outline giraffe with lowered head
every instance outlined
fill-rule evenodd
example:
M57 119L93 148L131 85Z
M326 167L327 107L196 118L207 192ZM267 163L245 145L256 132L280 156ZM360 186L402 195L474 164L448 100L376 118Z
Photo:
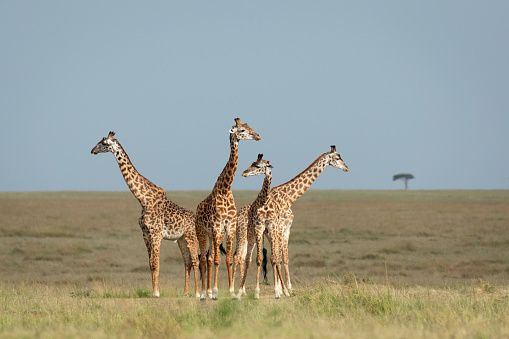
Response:
M283 242L282 246L283 258L287 287L290 292L292 287L290 277L289 269L288 246L290 231L294 216L291 208L294 202L305 193L312 184L324 170L329 165L347 172L348 168L337 151L335 146L331 145L331 151L321 155L310 165L305 170L289 181L281 185L272 188L270 194L271 198L277 203L280 208L279 213L280 222L282 223L283 233Z
M277 300L284 292L286 296L290 296L282 281L281 266L282 238L283 234L282 225L279 219L279 207L276 201L271 198L270 189L272 177L271 170L273 167L268 160L263 160L263 155L259 153L257 161L253 162L251 166L242 173L243 177L265 174L265 178L260 192L254 202L241 208L238 213L237 232L236 236L237 242L235 259L234 264L234 273L238 263L240 271L240 285L237 298L240 298L245 293L245 282L247 274L252 258L252 253L256 242L257 248L257 276L255 292L255 299L259 299L260 287L260 270L262 263L263 235L266 234L271 246L271 263L273 267L275 295ZM281 286L278 282L283 283L283 289Z
M200 249L201 256L202 288L201 299L205 300L205 265L207 265L207 294L209 298L218 299L218 272L221 260L219 250L220 245L226 233L226 263L229 281L229 291L233 296L234 290L234 286L232 270L233 261L232 254L233 242L235 235L237 220L237 213L233 195L231 188L237 167L238 155L238 145L240 140L260 140L261 136L257 133L245 123L243 124L239 118L235 118L235 124L230 130L230 155L227 163L218 178L211 193L197 206L196 217L196 228ZM214 265L214 282L213 289L211 288L212 280L212 265ZM209 250L207 253L207 239L209 242Z
M115 132L111 131L107 137L104 137L90 152L94 154L111 152L115 157L124 178L129 188L141 205L142 211L139 223L148 252L149 258L149 265L152 275L153 296L159 297L159 285L158 281L159 271L159 261L160 247L162 239L176 241L181 251L185 267L185 282L184 293L187 295L191 266L194 270L195 284L195 295L199 298L198 253L198 243L195 226L195 216L192 211L179 206L171 201L167 196L165 191L154 184L139 173L135 168L118 140L114 138Z

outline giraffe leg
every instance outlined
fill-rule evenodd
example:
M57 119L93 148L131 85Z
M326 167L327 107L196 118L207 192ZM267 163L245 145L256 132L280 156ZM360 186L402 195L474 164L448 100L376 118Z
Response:
M199 274L198 270L199 270L198 248L198 244L195 235L193 235L193 239L189 239L187 242L188 246L188 249L190 253L191 265L193 267L195 282L195 297L198 298L200 297L199 286Z
M237 266L239 262L238 251L236 250L233 254L233 262L232 277L233 281L235 281ZM238 249L238 246L237 247Z
M245 250L244 245L240 243L238 239L237 240L236 250L233 256L233 267L232 278L234 282L235 280L237 268L238 267L240 272L239 273L239 283L242 279L243 265L244 263L242 259L243 253Z
M197 232L198 242L200 250L200 261L201 271L202 287L202 291L200 297L201 301L206 299L206 297L205 276L207 264L207 238L206 234L202 229L197 227Z
M247 275L248 270L250 266L252 258L252 254L254 247L255 243L253 240L249 241L243 243L240 248L239 261L240 277L240 281L239 290L237 296L239 300L243 294L246 294L245 287L245 283Z
M276 258L277 254L277 248L276 243L275 245L276 240L273 236L269 235L269 239L271 244L271 254L270 261L273 269L274 281L274 288L275 298L278 299L280 298L279 287L280 282L278 273L277 260Z
M243 284L243 278L245 274L245 264L247 252L248 244L249 233L248 229L249 223L248 217L249 205L241 208L237 214L237 223L235 236L236 238L236 249L235 253L234 264L233 278L235 281L235 272L238 265L240 271L239 276L239 290L237 296L238 300L245 292L245 278Z
M284 293L286 296L290 296L284 282L282 274L281 262L282 260L281 241L278 243L276 255L276 263L278 278L279 283L278 284L278 292L280 296Z
M257 274L255 292L255 299L259 299L260 289L260 272L261 266L263 259L262 249L263 247L262 243L263 235L263 230L260 237L258 234L256 239L257 249L257 260L256 258L257 266Z
M243 243L240 248L239 259L239 268L240 272L239 277L239 291L237 296L239 299L242 294L246 294L245 289L245 283L247 270L248 270L251 258L251 255L248 255L247 251L248 253L249 244L246 242ZM245 261L249 259L249 262ZM251 250L253 249L252 245Z
M290 280L289 263L288 247L289 237L289 231L287 231L284 237L283 241L282 252L283 256L282 258L284 266L285 274L287 285L288 291L284 294L288 293L287 297L288 296L291 295L292 291L291 278Z
M215 273L214 278L214 283L212 291L212 299L217 300L218 298L218 283L219 267L221 262L220 253L220 247L222 239L222 236L217 236L219 237L215 237L213 245L214 249L213 257L214 269ZM230 254L231 256L231 251ZM231 265L230 268L231 270Z
M235 298L234 289L233 264L233 244L235 236L236 230L236 216L235 219L228 221L230 226L226 241L226 264L228 273L229 283L229 291L231 296Z
M153 295L155 297L159 297L159 286L158 282L159 270L159 260L160 246L162 238L159 236L154 235L147 232L144 236L149 256L149 264L152 275L152 279Z
M213 298L212 283L212 268L214 264L215 248L213 238L210 238L209 241L210 244L208 253L207 254L207 294L209 298Z
M177 240L177 243L181 252L184 261L185 271L185 280L184 291L184 295L188 295L189 280L191 264L190 252L184 239L184 237L182 237Z
M276 299L279 299L283 292L284 291L285 295L289 297L289 295L285 286L282 275L281 267L280 263L277 262L273 265L274 269L275 280L278 280L277 287L275 287L275 291Z

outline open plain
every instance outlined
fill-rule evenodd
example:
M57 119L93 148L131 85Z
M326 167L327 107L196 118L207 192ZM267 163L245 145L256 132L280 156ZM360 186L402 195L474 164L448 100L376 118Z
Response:
M284 338L490 338L509 337L509 190L438 191L321 191L309 190L293 207L295 216L290 239L290 267L294 296L274 300L273 286L263 285L260 300L253 300L256 265L253 261L247 280L247 297L234 301L227 293L227 278L224 257L220 269L220 301L202 301L183 295L184 269L178 246L174 242L162 241L160 274L161 298L151 298L151 281L147 252L138 223L141 208L130 192L0 192L0 337L17 337L66 338L99 337L251 338L279 337ZM209 192L194 191L190 192L168 192L169 199L192 210ZM253 191L234 191L237 208L253 201L258 193ZM272 284L272 272L269 268L269 280Z

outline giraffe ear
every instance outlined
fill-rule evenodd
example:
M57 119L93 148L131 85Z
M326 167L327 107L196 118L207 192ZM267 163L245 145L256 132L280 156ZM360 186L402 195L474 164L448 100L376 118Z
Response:
M331 152L336 152L336 146L334 145L329 146L331 147Z
M113 139L113 138L115 134L115 132L114 131L110 131L108 137L109 139Z

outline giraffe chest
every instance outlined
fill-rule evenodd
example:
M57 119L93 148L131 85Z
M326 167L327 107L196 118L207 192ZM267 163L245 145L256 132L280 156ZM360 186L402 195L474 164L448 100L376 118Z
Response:
M221 220L225 219L229 219L236 216L236 208L234 200L232 195L224 197L221 196L216 198L213 205L210 210L210 215L214 218Z
M199 223L208 234L211 235L215 232L221 232L219 233L229 232L230 225L236 223L237 213L233 195L229 195L225 196L210 196L198 206L197 219L199 219Z
M267 220L274 219L277 215L276 210L275 212L274 206L270 205L264 205L260 206L256 209L254 214L255 218L259 219L260 220Z
M277 212L277 206L272 202L263 205L253 206L250 212L250 217L253 221L255 225L264 225L263 227L267 228L271 228L276 224L278 224L279 216Z

